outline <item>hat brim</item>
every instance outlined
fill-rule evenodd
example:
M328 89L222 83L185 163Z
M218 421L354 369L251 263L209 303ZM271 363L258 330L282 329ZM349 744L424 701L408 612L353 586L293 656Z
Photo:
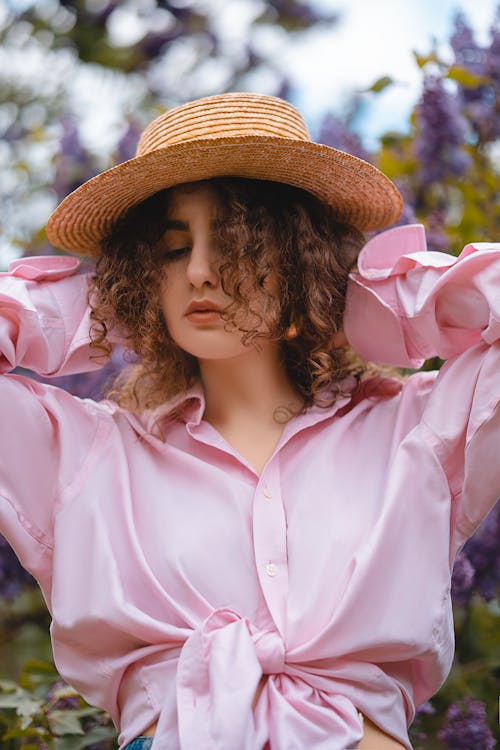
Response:
M95 255L100 253L100 242L127 210L160 190L180 184L222 176L235 176L286 183L306 190L334 209L339 221L347 222L364 231L385 228L395 223L401 214L403 203L400 193L390 179L371 164L345 152L314 142L264 136L204 139L175 144L129 160L100 174L86 182L66 197L49 217L46 229L48 240L56 246L80 254Z

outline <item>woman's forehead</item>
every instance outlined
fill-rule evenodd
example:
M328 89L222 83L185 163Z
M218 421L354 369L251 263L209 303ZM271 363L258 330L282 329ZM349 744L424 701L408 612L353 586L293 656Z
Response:
M197 182L182 183L172 187L168 191L168 193L170 200L180 200L187 197L203 195L204 196L215 197L216 191L213 185L208 181L195 181Z
M188 214L194 211L207 211L215 215L217 204L217 194L214 188L208 182L201 182L185 183L181 184L170 189L168 194L167 209L167 214L169 217L182 218L176 214Z

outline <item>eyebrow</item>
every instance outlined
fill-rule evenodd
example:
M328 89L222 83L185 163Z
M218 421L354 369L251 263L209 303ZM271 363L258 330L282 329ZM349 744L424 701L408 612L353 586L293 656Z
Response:
M164 231L175 230L181 231L188 232L190 231L189 224L183 221L175 219L168 219L165 224L165 228ZM215 226L215 219L210 224L210 229L213 230Z
M165 231L172 230L189 231L189 227L188 223L178 220L173 219L171 220L167 220L165 226Z

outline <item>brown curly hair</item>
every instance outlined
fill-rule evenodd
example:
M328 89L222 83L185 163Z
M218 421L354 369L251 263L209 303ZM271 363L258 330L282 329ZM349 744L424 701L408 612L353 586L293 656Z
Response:
M285 184L232 177L222 177L204 181L210 187L216 203L215 238L224 260L220 269L221 287L233 300L222 316L227 325L234 327L237 313L243 309L253 314L257 324L255 328L247 330L238 325L244 344L250 345L264 334L256 330L262 318L249 302L254 290L272 296L265 283L272 272L278 283L279 295L269 299L266 336L278 342L288 377L303 401L302 411L313 404L329 407L340 394L339 383L349 375L361 376L364 368L349 347L337 347L333 339L342 328L348 275L365 240L361 232L349 225L339 223L331 209L306 191ZM160 286L169 270L159 252L173 188L157 193L129 211L102 242L89 295L92 321L91 346L97 354L109 356L112 348L108 335L115 325L126 331L127 347L136 354L137 362L122 372L107 395L128 410L138 412L155 407L183 392L193 384L199 375L198 359L180 349L169 335L160 306ZM287 337L292 321L297 332L294 338Z

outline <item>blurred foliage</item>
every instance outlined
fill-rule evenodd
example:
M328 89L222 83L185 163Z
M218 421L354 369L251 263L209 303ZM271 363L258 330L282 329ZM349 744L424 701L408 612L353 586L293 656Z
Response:
M289 98L291 90L288 75L279 64L280 45L311 29L337 22L337 15L318 10L319 4L296 0L239 0L223 7L217 2L130 0L124 3L103 0L45 1L16 14L0 6L0 243L0 265L22 254L58 252L46 244L43 225L50 210L72 189L97 172L133 155L140 130L154 115L185 100L226 90L259 90ZM366 91L355 94L349 115L340 117L326 110L318 133L320 141L372 161L397 183L406 201L401 223L424 222L430 248L457 254L468 241L500 240L500 6L487 43L479 45L466 18L458 13L450 43L451 55L446 60L437 47L426 53L415 52L415 63L422 72L422 90L406 131L385 133L375 154L366 150L354 127L359 105L369 97L383 97L400 84L388 75L378 79ZM443 688L418 711L410 736L416 750L491 750L499 739L498 698L500 691L500 508L499 503L456 558L452 584L455 620L456 652L453 668ZM107 750L117 744L109 716L89 706L62 681L50 661L49 617L41 596L5 544L0 539L0 661L3 666L0 681L0 738L2 749L37 748ZM107 371L51 381L79 395L100 398L108 376L121 366L115 358ZM425 364L427 369L441 366L438 359Z
M353 108L346 119L327 117L332 124L320 130L323 142L344 149L368 159L394 180L402 192L406 206L400 223L419 222L425 224L429 246L433 249L457 254L467 242L494 241L500 237L499 189L500 185L500 5L491 26L489 43L481 46L476 41L472 30L463 14L457 14L450 42L451 57L445 61L436 48L427 54L414 53L416 63L422 72L422 93L410 117L410 126L404 133L389 132L382 136L377 153L362 155L356 147L349 148L353 134L350 126L364 100L358 96L353 101ZM380 96L400 84L385 75L374 83L363 95Z
M27 748L45 748L52 750L80 750L87 748L94 750L113 750L116 746L116 733L109 716L95 707L88 706L74 690L60 679L54 667L50 663L32 658L24 664L18 683L10 680L0 680L0 730L2 738L2 748L9 750L20 747Z
M114 750L116 746L116 732L108 715L99 709L87 705L81 697L60 678L51 660L51 650L48 632L50 618L39 588L25 587L14 597L4 597L0 622L0 661L2 668L0 675L0 747L4 750L16 750L21 747L45 750L76 750L87 748L91 750Z

